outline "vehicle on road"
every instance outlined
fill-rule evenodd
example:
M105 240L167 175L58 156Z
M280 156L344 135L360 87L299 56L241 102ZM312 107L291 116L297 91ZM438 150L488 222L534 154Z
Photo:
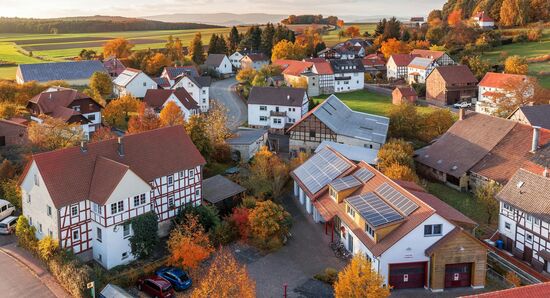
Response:
M165 279L171 283L173 287L176 291L183 291L191 287L192 283L192 280L187 273L183 270L179 268L171 267L163 267L158 269L155 273L156 275Z
M452 106L455 108L468 108L472 107L472 103L468 102L459 102L461 103L456 103Z
M0 199L0 220L2 220L9 216L13 215L15 212L15 207L9 202L5 200Z
M138 290L142 291L148 294L152 297L160 298L173 297L174 295L174 290L170 282L161 277L154 275L138 279L137 286Z
M17 223L18 217L14 216L9 216L1 221L0 222L0 234L7 235L11 234L15 232L15 227Z

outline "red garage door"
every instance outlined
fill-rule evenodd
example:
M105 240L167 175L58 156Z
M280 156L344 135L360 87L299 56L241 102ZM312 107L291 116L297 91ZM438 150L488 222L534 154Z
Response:
M424 287L426 274L427 262L419 262L417 263L410 263L394 264L390 264L389 283L394 289L413 288L420 288Z
M459 264L447 264L445 268L445 288L463 287L467 287L471 286L471 275L472 263L461 263Z

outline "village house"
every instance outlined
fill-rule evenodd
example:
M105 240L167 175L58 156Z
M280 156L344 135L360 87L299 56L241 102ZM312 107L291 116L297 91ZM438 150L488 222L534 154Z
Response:
M524 124L532 126L537 126L546 129L550 130L550 104L543 105L538 105L518 107L515 111L511 113L508 119Z
M373 149L379 149L386 141L387 133L389 125L389 119L386 117L353 111L334 95L332 95L317 106L298 121L287 130L290 135L290 140L289 142L290 150L294 155L298 152L313 152L324 141L331 141L344 144L358 146Z
M191 65L187 66L181 66L165 67L162 72L160 77L165 79L168 80L169 84L168 88L172 87L175 83L178 78L183 75L187 75L193 77L200 77L199 72L195 66Z
M230 62L235 69L240 69L241 67L241 59L242 59L249 53L246 51L238 51L240 50L236 51L228 57L230 61Z
M362 59L363 65L365 69L365 73L367 73L371 75L371 77L375 78L379 76L380 75L385 76L387 71L386 64L386 62L383 55L379 54L369 54Z
M7 146L11 146L24 145L28 143L27 126L19 122L6 119L0 119L0 149Z
M414 104L418 100L418 96L414 88L413 88L409 86L397 86L392 92L392 103L395 105L400 105L404 103Z
M71 251L84 260L94 260L107 269L133 261L135 257L130 248L129 238L133 233L131 221L139 216L152 211L157 215L159 224L159 235L167 236L172 220L181 208L199 206L202 201L202 171L205 161L196 148L182 126L173 126L130 135L114 139L33 155L21 176L20 183L22 198L22 213L28 220L30 225L36 228L36 238L41 239L48 235L57 241L61 249Z
M361 59L352 59L344 60L340 59L330 60L331 67L334 73L334 81L335 79L334 88L335 92L346 92L358 90L362 90L364 87L364 75L365 71Z
M207 58L205 63L206 67L213 70L222 77L233 73L233 66L230 61L228 57L224 54L209 54Z
M145 94L148 89L158 89L158 84L146 74L143 71L131 68L126 68L122 73L113 80L113 93L118 97L126 95L130 95L139 98L143 98Z
M367 148L363 146L358 146L339 143L331 141L324 141L316 148L314 153L317 153L327 147L329 147L346 158L357 163L362 161L374 166L378 163L378 154L379 150L375 149Z
M426 79L426 100L431 103L439 106L452 105L461 102L466 101L470 102L474 98L476 98L477 89L477 79L471 71L468 66L462 65L437 66Z
M274 131L283 131L291 125L300 120L304 114L308 112L309 99L306 89L282 87L252 87L248 100L248 125L255 128L268 128Z
M334 73L329 62L323 59L305 59L304 61L290 60L277 60L272 63L281 67L283 71L282 73L284 77L286 84L291 87L301 87L307 83L307 91L309 96L317 96L321 94L328 94L334 92Z
M54 118L60 119L67 123L79 123L85 137L89 139L94 132L101 127L102 119L101 112L102 106L89 96L74 89L59 87L51 87L35 96L29 100L26 107L30 114L30 120L40 123L43 123L42 115L48 116Z
M338 43L331 48L327 48L317 53L318 57L326 59L353 59L365 57L367 48L371 47L372 43L367 40L359 38L353 38L346 41Z
M484 288L487 265L487 248L471 234L477 224L453 208L427 192L421 187L411 182L393 181L365 162L354 163L327 146L291 173L294 183L294 196L316 223L324 223L326 236L344 245L345 249L354 254L361 253L371 262L372 266L383 278L383 284L394 289L417 288L425 288L437 292L456 287Z
M547 144L550 140L550 131L522 124L509 120L472 112L466 113L461 109L459 115L459 120L444 134L431 144L414 152L418 171L425 176L441 181L454 188L461 190L473 190L492 181L505 186L517 170L537 151L540 146Z
M267 145L268 139L268 131L265 129L256 129L250 128L240 127L230 138L225 141L230 146L232 153L234 159L239 161L248 162L262 147Z
M210 108L210 86L212 82L212 78L208 76L194 76L183 74L177 77L171 88L175 90L181 88L185 89L193 98L200 106L201 112L206 113Z
M126 68L126 67L118 58L114 57L110 57L110 58L103 60L103 64L107 72L111 77L113 79L120 75Z
M420 49L415 49L411 51L410 55L417 56L423 58L433 59L439 66L455 65L456 63L447 53L443 51L439 51Z
M420 17L416 16L418 17L412 17L407 21L403 22L406 27L411 28L418 28L426 24L425 18L424 17Z
M522 75L488 72L479 83L478 99L476 103L475 112L493 115L497 110L497 106L494 100L501 100L507 97L513 96L509 90L515 86L522 84L527 80L527 76L523 75Z
M241 69L250 68L257 70L261 69L264 65L269 65L271 59L262 53L250 53L243 57L240 61L241 65Z
M409 64L407 67L407 83L411 84L415 83L424 84L426 79L437 66L439 66L436 61L430 58L415 57Z
M386 74L387 79L399 80L400 79L407 79L408 73L408 65L415 57L419 57L418 55L404 54L392 54L389 58L386 64L387 73Z
M16 83L21 84L33 81L40 83L46 83L52 81L65 81L67 84L75 86L85 86L89 84L90 77L96 72L108 73L102 62L97 60L84 60L82 61L56 62L29 64L19 64L16 73Z
M200 113L200 108L197 103L187 91L182 88L174 90L151 89L147 91L143 100L148 106L152 108L158 113L170 102L174 103L179 107L183 114L185 121L188 121L191 115L196 115Z
M495 26L495 20L487 15L484 11L481 11L472 16L472 20L479 28L486 29L493 29Z

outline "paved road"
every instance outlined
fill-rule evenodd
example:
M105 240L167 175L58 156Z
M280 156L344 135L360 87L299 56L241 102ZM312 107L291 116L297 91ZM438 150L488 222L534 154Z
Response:
M34 275L30 272L28 268L13 259L4 252L0 251L0 296L9 298L14 297L55 297L47 287Z
M245 104L235 92L233 92L234 86L238 83L234 77L228 79L217 81L212 84L210 90L210 97L217 100L225 106L228 110L228 127L232 130L234 130L245 122L247 121L247 107Z

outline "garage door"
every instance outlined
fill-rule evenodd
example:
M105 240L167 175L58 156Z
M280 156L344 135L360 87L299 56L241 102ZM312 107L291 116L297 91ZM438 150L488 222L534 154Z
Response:
M445 288L463 287L467 287L471 286L471 275L472 263L462 263L460 264L447 264L445 268Z
M420 288L424 287L426 274L427 262L420 262L418 263L390 264L390 268L389 281L390 285L395 289L412 288Z

